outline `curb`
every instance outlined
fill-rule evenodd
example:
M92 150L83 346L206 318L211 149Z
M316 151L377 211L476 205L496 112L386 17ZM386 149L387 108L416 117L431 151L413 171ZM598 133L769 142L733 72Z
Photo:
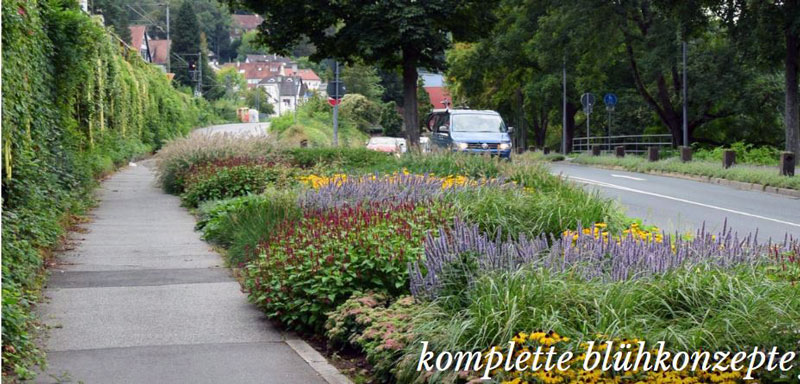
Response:
M284 341L307 363L329 384L353 384L353 382L327 361L327 359L311 346L301 339L295 338L288 338Z
M610 166L595 164L587 164L575 163L567 160L566 163L579 166L606 169L663 176L720 185L728 186L736 189L750 191L763 192L796 198L800 198L800 190L777 187L754 183L750 183L714 177L685 174L672 172L656 171L638 172L640 171L632 171L620 166Z

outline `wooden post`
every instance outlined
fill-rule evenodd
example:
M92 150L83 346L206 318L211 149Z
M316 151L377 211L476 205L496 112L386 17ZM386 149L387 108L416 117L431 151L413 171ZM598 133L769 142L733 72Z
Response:
M599 156L601 152L601 148L600 145L594 145L592 148L592 156Z
M794 153L790 152L782 152L780 158L780 174L784 176L794 176L795 172L796 158Z
M682 146L680 149L680 153L681 161L684 162L688 162L692 161L692 148L687 146Z
M735 151L733 150L728 149L723 151L723 168L729 168L735 164Z
M654 162L659 160L659 148L657 147L648 147L648 159L650 162Z
M620 157L621 158L625 156L625 147L623 146L618 146L616 147L615 148L615 153L616 157Z

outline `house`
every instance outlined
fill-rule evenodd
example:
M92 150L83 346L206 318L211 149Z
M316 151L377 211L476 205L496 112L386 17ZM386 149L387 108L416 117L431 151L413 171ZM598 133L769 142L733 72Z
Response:
M443 102L447 100L448 105L452 106L450 103L452 99L448 91L442 74L426 72L420 72L420 76L423 82L423 87L428 94L434 109L447 107Z
M304 85L301 77L297 76L291 76L277 75L262 79L258 84L258 87L263 88L269 96L269 103L273 105L273 116L277 116L285 113L292 112L301 104L307 100L308 87Z
M312 91L320 91L322 82L320 78L313 70L309 69L298 69L296 64L293 64L290 68L284 67L284 71L283 75L287 76L291 76L300 77L308 89Z
M149 40L150 53L151 57L151 62L155 65L160 67L163 71L167 72L168 63L171 47L171 40L162 39L164 40Z
M252 88L257 86L261 80L265 78L280 75L284 64L277 62L258 62L244 63L239 62L235 63L228 63L222 66L224 67L235 67L239 73L240 73L245 77L248 87Z
M147 34L147 27L144 25L130 25L129 28L131 39L130 46L138 50L143 60L147 62L152 62L151 56L151 52L149 44L149 38Z
M274 54L268 54L264 55L260 54L247 54L245 61L246 63L257 62L281 62L287 64L292 64L292 59L288 58Z
M264 19L260 16L255 14L232 14L233 21L231 30L230 35L231 41L241 37L244 34L252 30L255 30L262 23Z

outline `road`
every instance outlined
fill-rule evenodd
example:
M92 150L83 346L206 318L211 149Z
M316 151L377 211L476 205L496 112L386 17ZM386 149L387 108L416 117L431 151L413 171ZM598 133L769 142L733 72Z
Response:
M238 123L218 125L197 129L192 132L192 134L214 134L219 133L224 134L247 135L267 135L270 123L268 122L262 122L260 123Z
M715 232L721 229L725 219L739 234L758 230L760 240L765 240L769 237L782 240L786 233L800 238L800 199L761 192L745 191L719 185L675 178L559 163L553 163L550 171L598 191L601 195L615 199L624 207L629 216L641 218L647 224L652 224L669 231L694 231L705 222L706 227Z

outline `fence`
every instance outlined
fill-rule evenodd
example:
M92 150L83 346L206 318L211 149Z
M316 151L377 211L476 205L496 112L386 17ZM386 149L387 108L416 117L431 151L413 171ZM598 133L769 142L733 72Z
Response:
M667 147L672 146L672 136L669 134L656 134L654 135L630 135L608 136L576 137L572 141L572 151L577 152L590 151L594 145L600 146L601 150L611 152L618 146L623 146L626 153L645 153L649 147Z

